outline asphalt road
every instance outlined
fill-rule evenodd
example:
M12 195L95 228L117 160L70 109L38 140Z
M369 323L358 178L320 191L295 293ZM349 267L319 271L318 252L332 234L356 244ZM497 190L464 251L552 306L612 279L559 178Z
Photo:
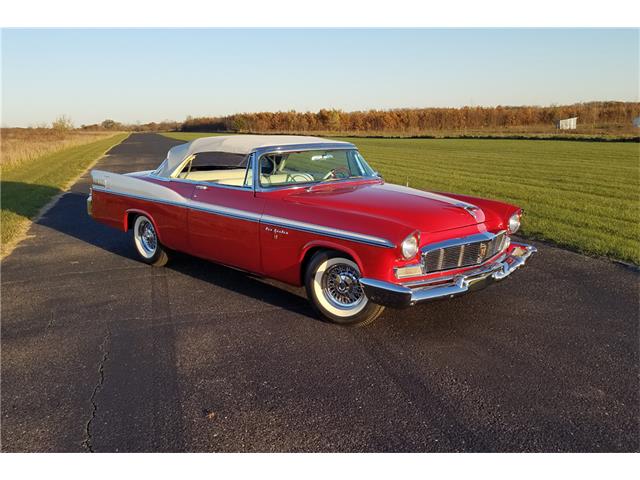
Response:
M350 330L315 319L301 290L288 288L181 254L165 269L149 267L136 260L130 236L93 222L84 211L89 179L85 176L30 230L29 235L2 263L1 296L1 450L8 451L634 451L640 450L638 273L622 266L543 245L527 267L505 281L472 295L399 311L389 310L371 327ZM133 135L99 162L98 168L124 172L155 167L175 141L156 135Z

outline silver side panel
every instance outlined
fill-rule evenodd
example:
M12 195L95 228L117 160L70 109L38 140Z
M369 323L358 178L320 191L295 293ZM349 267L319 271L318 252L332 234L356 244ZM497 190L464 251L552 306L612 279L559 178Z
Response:
M135 176L119 174L98 170L91 170L92 188L114 193L126 195L172 204L186 204L189 200L171 189L142 179Z
M182 196L168 187L143 180L134 176L124 175L97 170L91 172L93 190L100 191L127 197L170 205L253 222L260 222L268 224L340 239L387 248L395 248L394 243L386 239L370 235L278 217L270 216L223 206L210 204L191 200Z

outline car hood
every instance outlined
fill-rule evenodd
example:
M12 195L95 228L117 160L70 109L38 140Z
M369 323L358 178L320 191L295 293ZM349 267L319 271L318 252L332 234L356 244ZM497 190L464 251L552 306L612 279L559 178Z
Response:
M464 227L484 222L485 218L484 212L478 207L466 202L443 195L380 182L372 183L360 183L319 185L290 194L286 200L316 207L361 214L389 220L423 232L436 232Z

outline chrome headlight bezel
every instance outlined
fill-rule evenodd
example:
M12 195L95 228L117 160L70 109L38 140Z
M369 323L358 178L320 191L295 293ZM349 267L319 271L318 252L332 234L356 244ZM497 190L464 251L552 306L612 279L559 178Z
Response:
M400 249L403 259L408 260L414 258L417 254L419 250L420 238L419 232L413 232L405 238L401 244Z
M509 234L515 234L519 229L521 225L521 212L516 212L509 218L507 227L508 229Z

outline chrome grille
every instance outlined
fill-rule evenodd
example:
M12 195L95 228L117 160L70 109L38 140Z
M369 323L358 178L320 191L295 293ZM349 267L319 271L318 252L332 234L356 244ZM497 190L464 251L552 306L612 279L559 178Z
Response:
M491 234L481 234L464 239L449 246L445 241L440 249L436 245L423 252L423 261L425 273L477 265L481 264L488 259L492 257L504 248L507 236L504 231L495 235Z

